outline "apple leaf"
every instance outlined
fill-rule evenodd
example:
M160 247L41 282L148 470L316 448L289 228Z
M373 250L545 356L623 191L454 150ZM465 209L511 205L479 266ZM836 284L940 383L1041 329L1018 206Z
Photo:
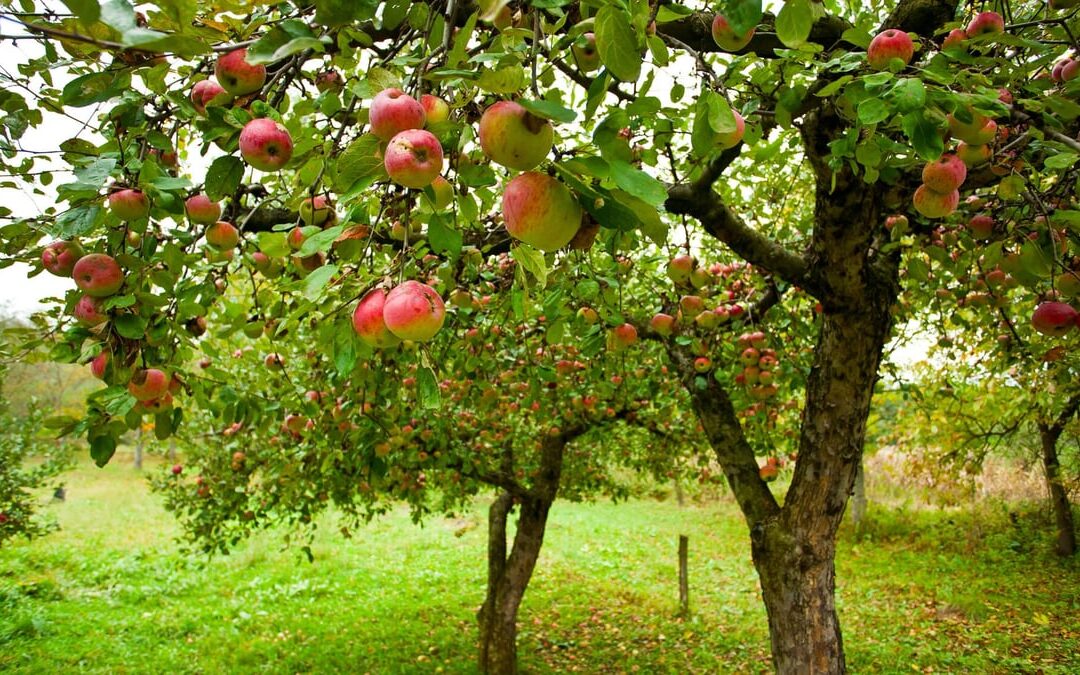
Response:
M73 208L59 215L56 219L55 237L62 239L69 239L81 236L93 230L99 222L103 219L104 211L100 205L93 204Z
M117 333L122 337L133 340L140 340L144 337L146 329L146 321L142 317L132 314L124 314L115 318L113 322L113 326Z
M216 158L208 169L205 181L206 194L211 200L216 201L234 193L239 186L244 174L244 164L240 159L234 156L229 155Z
M347 193L356 182L365 177L377 175L384 170L383 162L378 155L380 143L378 138L369 134L365 134L350 144L337 159L334 186L336 193Z
M545 287L547 283L547 272L546 263L542 252L526 244L521 244L511 249L511 257L520 264L522 268L529 272L537 280L539 287Z
M88 25L94 24L99 20L101 11L100 3L96 0L64 0L64 4L76 15L83 24Z
M944 150L944 143L936 125L931 121L919 110L906 115L903 119L902 126L905 134L911 142L916 153L924 160L931 161L938 159Z
M569 123L574 121L577 116L576 112L554 102L543 100L521 100L517 102L528 111L539 117L559 122Z
M319 252L323 252L328 251L333 243L345 228L342 224L320 231L305 239L297 253L299 257L307 257Z
M642 61L638 48L635 34L625 11L607 4L598 11L595 18L594 29L597 48L602 62L615 77L624 82L636 82L640 76Z
M106 466L115 453L117 446L117 439L111 435L106 434L91 437L89 440L91 457L99 468Z
M667 198L667 190L661 182L644 172L623 161L615 161L610 163L611 174L619 188L653 206L661 206Z
M448 225L443 217L434 213L428 225L428 240L434 252L449 254L451 258L457 258L460 254L463 242L462 234Z
M796 48L805 43L810 34L813 23L813 11L808 0L787 0L776 17L775 25L777 36L784 45L790 48Z
M118 97L131 87L130 73L125 71L113 72L88 73L74 79L64 86L61 96L61 102L66 105L81 107L109 100Z
M416 378L418 397L421 408L426 409L435 409L441 407L441 396L437 380L433 372L430 368L425 366L418 369Z
M297 20L286 20L281 22L248 48L245 60L252 65L273 63L290 56L309 49L319 53L325 50L325 44L313 34L311 30L304 22Z
M331 279L338 272L338 267L333 264L326 264L312 271L304 280L304 288L303 293L306 298L310 300L317 299Z
M484 70L479 77L478 86L489 93L500 94L510 94L518 91L525 85L525 71L519 66L510 66L496 70Z
M763 15L761 0L728 0L724 13L734 32L738 35L742 35L759 24Z

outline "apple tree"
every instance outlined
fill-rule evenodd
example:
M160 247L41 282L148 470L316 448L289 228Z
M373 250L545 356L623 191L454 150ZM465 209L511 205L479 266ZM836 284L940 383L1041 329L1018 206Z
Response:
M205 481L193 490L225 512L255 519L316 511L328 498L366 514L380 495L407 496L429 472L418 455L399 452L429 417L439 463L461 457L450 420L435 413L456 390L472 411L489 384L509 407L488 364L480 384L446 368L468 359L470 321L534 332L542 314L544 343L615 357L639 333L662 343L747 521L768 615L774 663L781 673L846 669L834 598L835 535L860 461L871 397L893 324L927 301L934 268L960 265L962 255L933 243L961 217L960 197L994 195L1012 209L1002 233L1052 252L1051 269L1060 269L1074 237L1076 67L1056 63L1074 43L1074 13L1059 2L992 2L978 12L954 0L901 0L883 5L789 0L768 14L760 0L727 0L717 7L659 2L316 3L302 6L167 0L142 13L117 0L64 3L71 13L6 10L4 20L41 45L3 94L5 149L27 189L42 192L60 175L55 210L13 220L1 230L4 255L71 279L75 288L49 310L57 361L87 362L108 386L89 397L87 414L63 429L85 437L97 462L108 462L120 433L153 415L156 433L165 438L204 414L258 440L216 460L246 471L249 453L279 452L258 479L266 500ZM533 451L515 482L552 498L541 459L586 429L560 408L558 427L488 415L480 463L521 442ZM747 298L687 292L711 283L692 262L717 245L750 266ZM508 377L544 409L544 367L498 339L476 356L525 373ZM22 148L19 138L54 114L86 117L84 130L44 157ZM756 456L775 437L789 438L796 458L790 490L778 501ZM187 510L192 529L212 538L238 521ZM649 271L669 257L673 284L659 290ZM324 392L347 418L324 428ZM271 378L224 362L260 358ZM799 355L785 371L774 366L785 343ZM579 309L594 332L573 333ZM802 391L802 410L793 409L785 392ZM691 264L675 263L675 246L684 246ZM414 377L415 397L399 391ZM506 658L490 669L513 670Z

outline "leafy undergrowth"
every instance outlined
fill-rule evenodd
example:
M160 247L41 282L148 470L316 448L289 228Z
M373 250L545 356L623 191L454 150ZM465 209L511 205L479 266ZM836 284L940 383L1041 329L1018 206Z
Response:
M433 519L423 528L413 527L402 510L343 540L328 518L313 546L316 562L309 565L296 550L282 548L280 533L262 534L230 556L210 560L181 554L173 541L178 528L121 456L108 469L81 468L69 476L69 501L52 506L64 529L47 539L0 550L0 671L65 672L71 669L116 672L472 672L474 615L483 593L484 508L452 520ZM670 502L635 501L624 505L557 503L537 573L525 601L520 622L520 655L525 672L768 672L767 630L744 525L730 502L681 508ZM1049 556L1048 532L1038 513L985 508L977 512L876 512L858 535L845 528L838 558L839 603L849 664L854 672L1080 672L1080 563ZM676 618L675 539L680 532L690 535L691 619Z

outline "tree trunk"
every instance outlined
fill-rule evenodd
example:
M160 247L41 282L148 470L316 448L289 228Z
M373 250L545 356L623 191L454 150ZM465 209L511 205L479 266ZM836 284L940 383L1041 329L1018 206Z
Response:
M510 555L506 557L506 523L512 500L509 494L503 493L492 506L489 521L489 574L486 598L478 617L480 632L479 669L491 675L511 675L517 673L516 640L516 622L519 607L535 567L542 544L551 501L542 499L524 498L520 504L518 525Z
M861 460L857 467L851 502L851 515L852 523L856 531L859 531L867 510L867 501L865 489L865 462Z
M1076 553L1076 535L1071 506L1066 489L1061 480L1059 459L1057 454L1056 445L1061 432L1051 425L1040 424L1039 427L1042 450L1042 458L1052 509L1054 514L1057 533L1055 552L1061 556L1070 556Z

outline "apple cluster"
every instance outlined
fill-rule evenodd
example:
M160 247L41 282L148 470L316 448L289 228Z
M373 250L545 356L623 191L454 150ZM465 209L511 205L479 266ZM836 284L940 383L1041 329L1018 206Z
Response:
M388 291L381 287L372 289L359 301L353 313L352 322L355 332L367 344L379 350L397 346L404 340L423 342L432 339L443 325L445 318L445 305L437 291L429 285L413 280L408 280Z
M745 387L751 398L761 400L773 397L778 390L775 380L780 365L775 350L766 347L767 337L762 330L741 334L736 341L741 350L739 358L743 368L735 377L736 383Z

